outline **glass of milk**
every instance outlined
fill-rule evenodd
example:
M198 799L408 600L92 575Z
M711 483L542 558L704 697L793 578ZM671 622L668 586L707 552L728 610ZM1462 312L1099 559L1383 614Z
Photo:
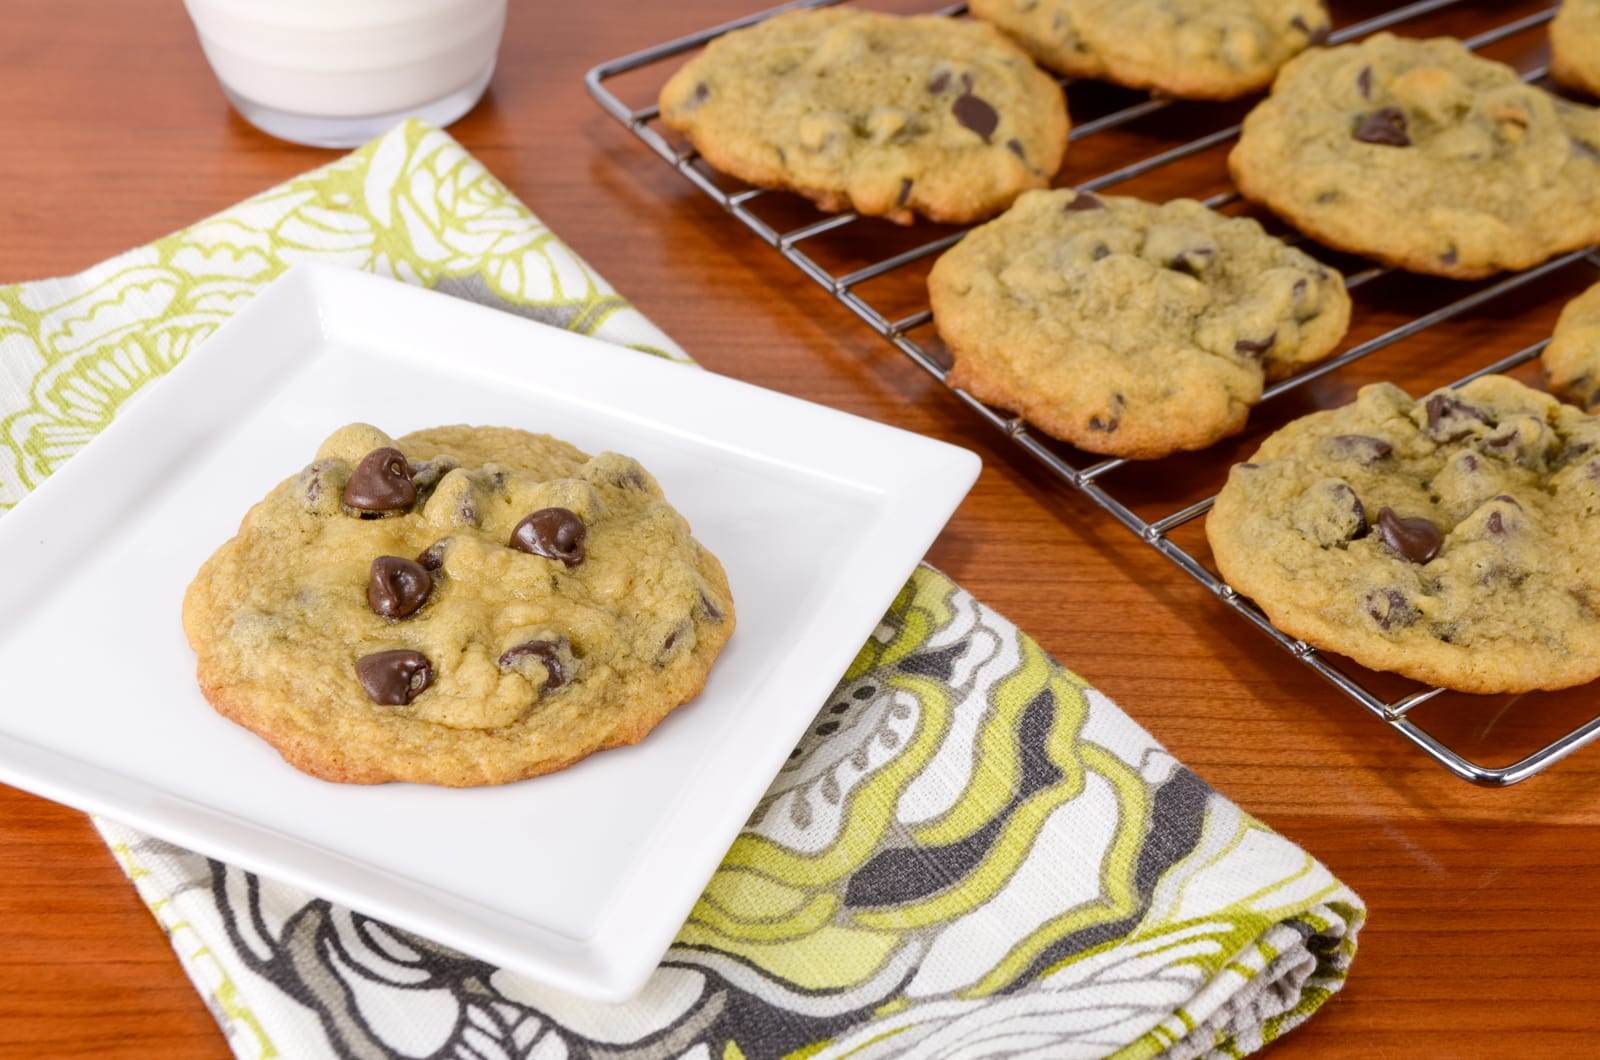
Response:
M442 127L460 118L478 102L493 73L506 13L506 0L184 0L206 56L228 99L244 118L267 133L286 140L318 146L345 147L363 143L407 117L418 116Z

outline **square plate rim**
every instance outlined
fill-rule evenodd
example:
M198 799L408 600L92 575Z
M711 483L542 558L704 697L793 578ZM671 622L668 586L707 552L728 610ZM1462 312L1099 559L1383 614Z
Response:
M0 715L0 780L70 806L105 816L448 944L549 985L597 1000L621 1001L637 993L659 962L716 866L811 717L777 728L793 740L769 739L758 781L741 785L740 812L733 827L701 830L718 844L702 843L694 873L677 873L675 888L649 881L650 904L662 910L644 930L614 917L586 939L574 939L507 911L479 903L302 839L180 796L147 781L88 763L7 732ZM235 335L255 329L271 312L310 315L319 348L304 362L325 355L348 329L357 328L370 302L406 303L399 312L500 333L583 350L581 375L599 367L634 381L660 372L731 401L789 409L839 430L877 440L913 465L918 474L877 475L885 510L870 531L869 545L894 551L897 563L854 573L882 603L862 621L844 659L801 676L819 706L979 474L978 456L957 446L476 303L357 270L301 263L267 284L162 379L143 389L100 434L0 519L0 545L46 525L76 492L90 486L114 447L158 420L164 407L182 400L199 366L226 357ZM681 423L677 430L709 443L778 460L771 447L703 433ZM642 907L641 852L614 900L618 906ZM341 864L400 894L388 894L337 879ZM494 342L487 362L515 366L530 351L505 352ZM532 379L527 383L571 399L582 395ZM712 786L703 782L678 788L676 800ZM900 523L913 527L895 542L887 536ZM830 591L856 584L841 576ZM800 465L813 475L829 473L815 465ZM870 548L859 551L854 565L862 566ZM590 402L617 412L618 402ZM545 950L526 948L531 934Z

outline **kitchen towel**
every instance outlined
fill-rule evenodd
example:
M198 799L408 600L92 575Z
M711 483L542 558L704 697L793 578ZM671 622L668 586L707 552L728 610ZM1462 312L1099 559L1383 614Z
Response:
M240 1057L692 1058L1242 1056L1309 1018L1345 981L1366 910L1358 897L1306 852L1241 811L1172 757L1114 703L1049 657L1028 635L926 565L907 583L734 843L659 969L636 1000L611 1006L576 999L331 903L101 819L96 823ZM0 514L83 446L144 386L154 382L259 289L295 261L318 261L366 269L678 361L685 353L597 275L447 133L412 121L353 153L186 229L71 277L0 287Z

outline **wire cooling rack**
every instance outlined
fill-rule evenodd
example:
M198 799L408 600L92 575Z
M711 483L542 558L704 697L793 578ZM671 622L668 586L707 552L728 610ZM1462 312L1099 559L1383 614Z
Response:
M794 8L829 6L839 0L797 0L602 63L586 73L586 86L601 106L678 172L929 374L948 386L947 367L938 350L916 337L931 330L932 313L926 306L903 314L879 306L862 288L945 251L964 234L950 231L844 272L832 271L813 250L826 238L838 238L863 221L854 213L835 214L787 228L763 218L754 208L758 200L785 197L783 193L748 187L728 188L692 147L675 145L660 131L657 106L629 107L606 82L695 50L718 36ZM1412 711L1445 690L1422 686L1397 696L1382 696L1342 663L1274 627L1259 609L1171 538L1174 531L1208 512L1214 498L1208 497L1149 520L1141 516L1102 481L1127 460L1099 458L1062 446L1032 429L1023 419L990 407L959 388L948 387L966 406L1069 486L1084 495L1289 653L1458 777L1485 786L1508 786L1529 778L1600 737L1600 716L1593 717L1512 764L1492 768L1471 760L1410 718ZM1600 249L1565 254L1536 268L1482 285L1264 390L1262 405L1383 349L1567 268L1600 269ZM1241 128L1235 122L1075 184L1083 190L1104 190L1230 141ZM1328 43L1342 43L1464 4L1467 0L1419 0L1335 30ZM1175 105L1170 99L1143 97L1073 126L1069 139L1075 143L1154 115ZM1476 51L1542 25L1554 15L1554 7L1505 23L1464 41ZM1457 386L1481 375L1509 370L1537 358L1548 339L1504 357L1455 382ZM1346 284L1354 292L1394 270L1370 265L1346 273ZM1214 208L1224 208L1240 199L1231 189L1202 200ZM946 16L965 15L966 4L954 4L934 12ZM1529 82L1545 78L1546 67L1524 72Z

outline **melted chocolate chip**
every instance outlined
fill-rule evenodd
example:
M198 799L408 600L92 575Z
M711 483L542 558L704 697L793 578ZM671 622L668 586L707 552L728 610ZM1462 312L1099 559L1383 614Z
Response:
M404 618L416 612L428 600L432 590L432 579L428 570L419 562L395 556L381 556L374 559L370 565L367 598L370 608L380 616L393 619Z
M699 599L699 609L709 622L719 622L723 620L725 614L713 599L705 592L701 592Z
M1368 592L1364 599L1364 605L1367 612L1382 629L1387 630L1400 626L1410 625L1415 620L1417 613L1403 594L1397 589L1390 588Z
M1356 82L1358 90L1364 99L1370 99L1373 85L1373 69L1368 65L1362 69L1358 75Z
M401 649L378 652L361 657L355 664L356 674L370 701L381 705L400 706L409 704L432 683L433 673L429 659L419 652Z
M902 178L900 188L896 200L896 206L906 206L913 186L913 180L910 178ZM642 486L642 478L640 481Z
M503 669L513 669L520 658L536 658L545 668L547 677L539 690L548 691L563 687L572 677L567 673L561 655L561 644L556 641L535 639L515 646L502 653L497 664Z
M585 550L586 526L576 514L566 508L552 507L535 511L519 522L513 530L509 543L511 547L542 557L559 560L570 568L583 562L586 554Z
M1437 555L1442 545L1443 537L1437 526L1425 517L1404 518L1399 516L1388 506L1380 510L1377 524L1382 541L1393 551L1413 563L1426 564Z
M1470 472L1475 472L1480 468L1480 463L1475 455L1471 453L1463 453L1461 457L1461 462L1464 468Z
M1352 487L1347 484L1340 483L1338 492L1343 496L1348 507L1354 517L1356 525L1351 537L1356 538L1364 537L1369 529L1366 519L1366 511L1363 504Z
M1235 344L1235 351L1254 357L1259 357L1270 351L1277 339L1277 332L1275 331L1263 339L1257 340L1239 339Z
M1104 204L1096 195L1086 192L1077 192L1072 200L1065 205L1065 212L1076 212L1092 210L1102 210L1106 208Z
M970 87L967 92L955 100L952 106L952 112L958 123L977 134L987 142L998 125L999 116L996 110L986 101L970 92Z
M1356 434L1336 435L1332 440L1335 450L1342 455L1349 456L1364 464L1369 464L1388 457L1393 453L1392 445L1385 440L1371 436Z
M950 73L946 70L941 70L933 75L926 84L927 91L932 94L938 94L942 92L950 85Z
M416 557L416 563L429 573L437 572L443 567L446 549L448 544L448 539L442 539L431 544Z
M1506 448L1516 443L1519 437L1519 433L1513 426L1497 432L1483 439L1483 443L1486 447L1498 450Z
M1469 425L1452 430L1448 425L1451 420L1465 418L1492 425L1489 415L1479 409L1447 393L1436 393L1427 399L1425 406L1430 436L1439 441L1455 441L1472 433Z
M1498 536L1504 536L1507 532L1501 512L1495 510L1487 517L1485 525L1488 531L1492 534Z
M1364 115L1359 121L1353 132L1354 138L1362 142L1384 146L1403 147L1410 146L1412 142L1409 136L1406 117L1402 111L1394 107L1384 107Z
M406 458L398 449L386 447L369 452L356 467L343 492L342 498L345 505L356 510L374 512L389 512L409 509L416 499L417 493Z

